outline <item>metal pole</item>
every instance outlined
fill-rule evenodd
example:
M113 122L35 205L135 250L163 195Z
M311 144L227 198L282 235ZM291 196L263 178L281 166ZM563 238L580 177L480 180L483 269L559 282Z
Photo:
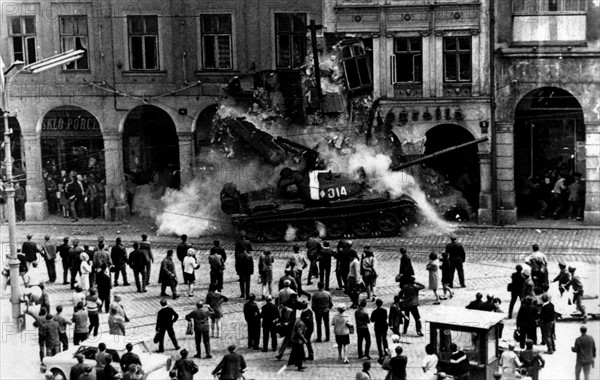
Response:
M10 79L7 75L2 97L4 126L5 162L6 166L7 186L6 190L7 198L7 202L6 206L9 232L9 259L11 290L12 318L16 330L20 332L19 318L21 314L20 301L19 276L19 262L16 251L16 224L15 201L15 192L12 173L13 163L11 149L11 131L9 127L8 94L8 88Z
M315 80L317 95L320 108L322 104L323 95L321 85L321 75L319 63L319 59L316 33L317 27L313 18L310 21L311 43L313 52L314 68Z

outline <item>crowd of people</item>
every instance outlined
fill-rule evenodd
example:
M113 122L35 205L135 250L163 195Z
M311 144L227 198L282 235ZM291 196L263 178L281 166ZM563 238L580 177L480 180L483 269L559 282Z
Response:
M306 256L299 244L294 245L285 262L284 272L274 285L273 254L267 247L253 256L253 246L243 231L235 244L234 257L247 329L248 349L268 352L270 346L277 360L282 360L287 348L291 348L287 362L279 372L294 366L299 372L306 369L306 362L314 360L314 344L336 340L339 363L350 364L348 352L351 335L356 334L358 359L366 360L356 379L370 378L371 358L371 338L374 334L379 364L388 371L387 379L405 379L409 358L403 354L402 337L407 335L412 314L417 336L424 336L419 309L419 293L426 287L415 280L415 272L407 247L401 247L398 273L395 279L400 288L388 310L376 294L379 269L375 253L367 244L360 256L351 241L341 239L334 250L315 233L305 243ZM59 246L46 235L42 244L36 244L29 234L19 253L27 313L33 317L39 332L40 360L68 348L67 328L72 327L74 346L99 332L99 313L109 313L108 328L110 335L126 335L128 317L121 296L111 292L117 286L129 286L127 265L132 270L137 292L143 293L151 283L151 270L155 257L147 235L143 234L140 241L133 243L129 254L119 237L110 248L100 236L97 245L80 245L78 240L65 238ZM533 252L526 260L527 268L518 265L508 288L512 295L507 318L512 318L513 309L518 298L522 303L518 311L516 340L524 350L518 357L511 348L501 356L500 365L504 378L511 379L519 366L535 379L544 362L543 356L532 348L537 343L536 330L539 325L550 355L555 351L554 322L557 316L548 294L549 282L546 256L534 244ZM175 350L181 350L174 327L180 316L168 303L167 298L180 299L179 271L188 297L195 297L196 272L200 266L199 253L182 234L180 244L166 252L157 277L161 285L160 308L157 314L154 340L160 353L165 351L164 338L168 335ZM195 308L183 317L188 324L186 334L194 336L196 354L192 358L212 358L210 339L221 338L222 305L230 300L222 293L225 264L229 259L219 240L214 240L207 259L210 282L205 299L195 298ZM454 296L455 273L460 287L466 287L463 265L466 259L464 248L453 235L440 258L433 251L424 270L428 272L428 287L435 297L434 306ZM63 267L62 282L74 291L72 296L73 316L69 319L63 315L64 305L56 305L56 315L51 315L51 301L38 270L40 258L44 259L50 284L57 281L56 261L60 258ZM574 268L560 263L561 273L554 279L562 290L573 291L573 301L587 318L582 302L583 288ZM246 368L245 358L235 352L236 346L230 346L227 354L214 371L222 379L238 378ZM469 379L469 359L454 342L450 347L451 353L449 374L458 379ZM427 344L420 366L429 379L443 379L447 374L438 371L438 358L432 346ZM197 367L184 348L174 363L174 379L191 379ZM486 302L479 293L466 308L501 313L499 298L488 295ZM330 288L330 273L335 267L337 287L347 295L350 306L343 302L334 306ZM117 373L100 372L110 363L103 354L97 369L97 378L109 380L117 377ZM579 355L595 356L586 351L595 346L586 337L586 343L577 345L572 349ZM255 267L259 273L260 293L250 291ZM132 363L134 367L131 377L143 370L141 364ZM307 289L315 279L318 291L309 293ZM581 370L588 374L590 361L581 363ZM28 306L34 303L41 306L36 314ZM374 310L369 314L366 309L369 302L374 302ZM354 323L350 322L349 308L354 310ZM87 379L85 370L80 376L70 379ZM123 378L131 371L125 367ZM259 297L264 302L261 307L257 302Z
M539 219L545 219L551 217L556 220L566 217L569 219L583 220L585 204L585 196L586 188L581 173L575 172L571 174L565 172L547 171L540 176L531 176L527 178L522 186L521 193L522 201L519 207L534 214Z

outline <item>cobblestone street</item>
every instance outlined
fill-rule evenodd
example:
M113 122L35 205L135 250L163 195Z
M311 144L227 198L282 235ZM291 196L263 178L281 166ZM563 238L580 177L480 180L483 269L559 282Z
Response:
M457 228L455 232L467 251L465 270L467 289L457 289L454 299L443 301L443 305L463 307L473 298L475 293L492 294L502 299L502 309L507 311L510 294L506 292L506 285L515 265L530 253L530 245L537 242L549 258L550 278L558 273L557 260L562 259L575 266L584 283L587 297L586 304L590 311L598 311L599 277L599 259L600 235L598 229L486 228L465 226ZM158 269L168 247L174 249L179 238L154 235L151 222L141 219L128 224L75 225L71 224L31 224L18 227L18 241L20 245L29 231L34 234L33 240L40 242L44 234L49 233L57 243L65 236L76 237L84 243L95 243L97 236L104 236L111 246L118 232L127 247L144 232L148 232L155 251L155 261L152 271L151 284L146 294L135 293L135 286L113 288L113 292L121 295L131 322L127 324L127 336L134 340L152 341L156 313L159 308L160 287L157 283ZM239 297L239 289L233 265L233 240L222 236L222 243L228 254L224 292L231 300L223 305L223 338L211 340L213 359L196 360L201 369L194 379L211 379L210 373L231 343L235 343L248 362L247 379L276 379L278 370L287 362L288 350L282 361L276 361L274 353L255 352L246 348L246 325L243 319L243 302ZM376 292L384 301L384 307L388 308L398 289L394 279L398 269L399 247L406 246L412 258L418 281L427 285L426 257L431 251L442 252L448 240L447 236L434 234L425 236L378 238L355 240L354 248L360 253L365 245L371 246L378 261L380 275ZM2 362L24 359L20 365L2 366L1 379L40 379L44 377L37 371L37 333L28 318L28 329L23 337L16 337L3 329ZM336 361L337 352L332 343L313 343L315 350L315 361L307 363L308 369L301 374L290 368L279 378L298 379L330 378L353 379L362 362L356 358L356 336L352 336L349 353L350 366ZM196 299L204 299L208 285L207 264L206 255L214 237L190 240L200 252L201 269L196 272L197 280L195 297L186 297L184 285L178 287L183 297L168 301L180 315L180 321L176 323L176 332L181 346L195 353L193 337L184 335L186 324L183 317L195 308ZM579 322L561 322L557 325L558 353L547 357L547 368L541 372L541 379L571 379L576 358L569 350L578 332ZM417 337L413 323L403 347L408 358L408 379L422 379L421 360L424 355L424 346L429 340L427 323L424 327L425 337ZM283 272L286 257L291 251L291 243L268 244L275 254L274 277L279 278ZM53 307L59 304L70 305L71 292L67 286L51 284L47 286ZM426 317L429 309L435 308L432 292L424 289L421 293L421 316ZM2 300L2 322L10 319L10 305L6 292ZM514 329L514 319L505 322L504 337L510 339ZM384 379L385 373L375 362L372 371L372 379ZM587 324L598 345L598 321L591 321ZM340 291L333 291L334 302L349 302L347 297ZM0 232L2 246L5 250L8 238L6 228L2 225ZM100 314L100 328L107 332L107 314ZM252 292L261 293L256 277L252 277ZM167 353L174 353L170 341L166 338ZM255 251L265 248L266 244L253 244ZM376 358L376 347L373 340L371 356ZM331 288L336 290L335 277L332 272ZM59 278L63 275L61 266L57 263ZM317 291L315 284L308 287L309 292ZM19 340L25 340L17 346L8 345ZM369 313L375 305L369 302ZM350 309L351 321L355 317ZM181 284L182 277L179 271L178 276ZM256 267L258 255L254 255Z

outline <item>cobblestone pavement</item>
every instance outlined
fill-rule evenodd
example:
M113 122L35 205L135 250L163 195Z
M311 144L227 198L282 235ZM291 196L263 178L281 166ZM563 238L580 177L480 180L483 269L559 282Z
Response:
M504 310L508 308L509 295L506 291L506 284L514 266L528 254L532 243L537 242L550 259L550 276L557 275L557 259L563 259L577 266L586 288L586 294L592 298L598 295L600 233L594 229L580 229L493 228L467 227L454 231L467 249L467 261L465 268L467 289L457 289L454 299L444 301L444 305L465 306L477 291L498 296L502 299ZM276 373L287 360L289 349L282 361L276 361L274 353L255 352L246 348L246 327L242 314L243 302L239 297L239 289L233 266L233 241L222 235L222 241L229 257L226 268L224 293L232 299L223 305L223 338L211 340L213 359L196 360L202 370L193 378L198 379L211 378L210 373L230 343L236 343L248 362L247 379L270 379L283 378L294 379L335 378L352 379L360 368L360 362L356 357L356 336L352 336L349 353L351 365L343 365L336 361L337 352L332 343L313 343L316 361L308 362L308 370L301 374L289 368L280 378ZM117 233L126 241L137 239L142 232L148 232L156 250L151 285L146 294L135 293L135 286L113 288L113 292L121 295L131 321L127 326L127 335L135 340L152 340L160 289L156 283L159 265L167 248L174 248L178 241L175 237L153 236L150 222L138 221L128 225L104 224L75 226L66 224L21 226L18 231L18 241L22 242L26 233L33 232L39 241L46 232L59 240L64 236L78 237L84 242L94 243L98 235L104 236L110 243ZM423 236L363 239L354 241L358 251L368 244L374 249L380 269L376 294L383 299L387 308L398 289L394 279L398 266L398 247L407 246L412 257L418 281L427 284L426 257L431 251L441 252L448 239L442 233ZM564 322L558 326L559 354L550 358L547 368L542 373L541 379L567 379L573 377L574 357L569 348L577 334L577 323ZM29 338L14 351L7 352L5 348L10 337L5 339L3 330L2 362L27 357L29 365L12 368L3 364L1 379L42 379L41 375L34 370L37 366L37 353L36 332L30 331ZM208 283L206 253L212 242L212 237L191 240L201 251L201 269L197 272L196 297L186 297L184 285L178 286L182 298L168 301L180 315L181 319L192 310L197 299L204 299ZM418 338L411 323L408 336L402 344L409 359L408 379L422 379L420 364L428 338L428 326L424 325L425 338ZM275 254L275 278L282 274L285 261L293 243L268 244ZM70 305L71 292L67 286L52 284L47 287L53 304ZM181 321L176 324L176 332L181 346L195 353L193 337L183 335L187 324ZM432 292L426 290L421 293L421 313L424 317L434 305ZM347 297L339 291L333 291L334 301L349 304ZM383 379L385 374L376 363L372 371L373 379ZM511 337L515 319L506 322L504 337ZM5 295L2 300L3 322L7 320L8 301ZM592 310L598 310L598 299L585 300ZM107 332L107 314L101 314L101 328ZM251 288L256 294L261 292L254 275ZM598 338L598 322L590 322L591 330ZM0 230L0 241L5 245L7 238L5 228ZM370 356L377 357L377 349L373 338ZM173 353L171 342L166 338L167 353ZM331 288L336 289L334 272L332 273ZM264 244L254 244L256 250L263 248ZM307 291L314 292L317 288L312 284ZM63 270L58 263L59 279ZM375 306L369 302L369 312Z

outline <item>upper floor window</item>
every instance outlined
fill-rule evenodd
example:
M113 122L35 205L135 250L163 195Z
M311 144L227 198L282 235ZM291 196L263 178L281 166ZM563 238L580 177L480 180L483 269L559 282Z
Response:
M588 0L513 0L513 13L536 14L547 12L579 12L586 11Z
M420 83L422 80L422 45L421 38L396 38L394 41L394 51L392 73L393 82L407 82Z
M27 64L36 62L36 24L34 16L25 16L21 17L9 17L9 34L12 45L14 61L21 61Z
M541 43L571 45L575 43L584 44L586 40L586 13L589 0L513 0L512 7L513 12L512 19L512 42L518 44L530 44L537 45Z
M89 69L88 49L89 43L88 37L87 16L62 16L60 19L60 29L61 47L63 52L71 50L84 50L85 52L83 56L78 60L65 65L65 70L85 70Z
M276 68L298 68L304 64L306 53L306 48L307 18L306 13L276 13L275 18L276 57Z
M201 15L201 32L202 54L202 67L205 69L233 69L232 58L232 18L230 14L210 14L208 15Z
M131 70L158 70L159 66L158 43L159 43L158 26L158 16L127 16L129 45L129 61Z
M347 83L349 90L355 90L372 87L370 60L362 41L357 40L345 45L341 47L341 60L343 65Z
M444 57L444 82L470 82L472 74L472 65L471 36L465 36L463 37L444 37L443 45Z

